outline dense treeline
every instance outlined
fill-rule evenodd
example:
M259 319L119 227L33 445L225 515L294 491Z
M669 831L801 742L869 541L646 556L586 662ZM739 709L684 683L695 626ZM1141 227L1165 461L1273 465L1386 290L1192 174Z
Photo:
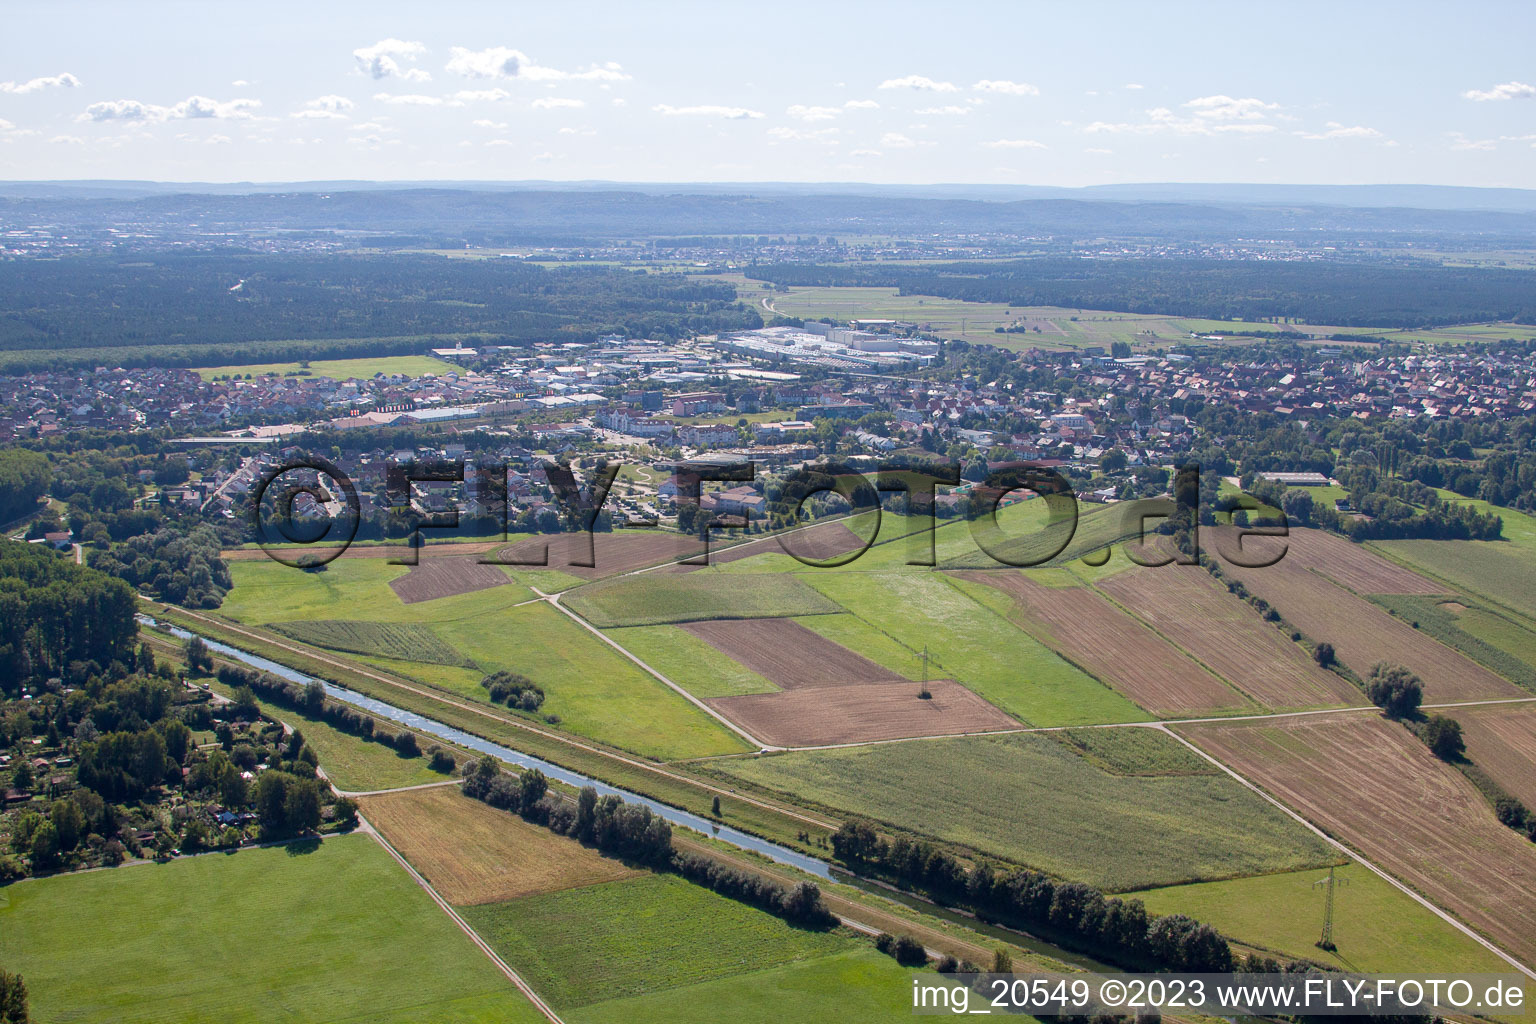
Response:
M0 691L9 694L27 680L51 674L60 675L73 663L93 663L99 666L132 662L136 605L134 591L122 582L83 566L43 546L0 541Z
M1138 260L1093 260L1047 257L1006 262L923 265L842 265L776 264L749 268L746 276L780 285L866 286L897 287L903 295L933 295L969 301L1167 314L1214 319L1264 320L1281 316L1307 323L1346 326L1411 327L1502 320L1536 323L1536 272L1336 262L1272 262L1178 259Z
M421 336L482 333L489 343L516 345L552 340L589 341L612 330L634 336L669 337L761 326L760 315L739 303L731 284L605 267L545 268L515 260L451 260L438 257L324 257L284 255L210 256L163 255L132 264L96 257L13 261L0 283L0 350L52 350L67 363L67 350L119 346L231 346L293 339L300 358L322 358L316 343L331 339L378 338L396 346L408 339L414 353L424 348ZM281 357L266 347L262 359Z
M19 449L0 450L0 523L8 522L35 511L37 500L48 492L52 477L51 467L46 457L38 453Z
M513 775L503 772L494 758L485 757L467 769L462 792L467 796L511 812L594 847L608 855L676 873L723 896L749 904L803 927L824 928L836 925L836 919L823 904L818 886L804 882L790 888L751 872L737 870L703 855L679 853L671 845L671 825L644 805L626 802L614 794L600 796L592 786L582 787L573 806L549 794L546 777L536 769Z
M98 550L91 553L89 563L92 567L116 576L162 600L193 608L217 608L232 585L227 563L221 558L221 540L210 526L201 525L184 534L168 529L133 537L115 550Z
M397 734L379 727L373 718L340 703L326 699L322 685L317 680L301 686L273 675L245 667L225 664L219 667L217 675L220 682L235 689L238 704L242 687L272 703L298 711L322 720L338 730L391 747L403 755L413 757L421 755L420 744L414 733L404 729ZM249 707L248 712L254 716L255 708Z
M1169 970L1222 972L1232 970L1232 956L1226 940L1214 929L1182 915L1153 916L1140 901L1109 897L1085 884L1062 881L1028 869L1000 872L984 861L971 870L953 856L926 843L879 837L871 823L855 819L845 822L831 838L834 855L855 870L882 875L906 887L922 890L941 900L970 908L981 918L1026 929L1045 930L1066 945L1077 947L1095 956L1134 966L1152 964Z

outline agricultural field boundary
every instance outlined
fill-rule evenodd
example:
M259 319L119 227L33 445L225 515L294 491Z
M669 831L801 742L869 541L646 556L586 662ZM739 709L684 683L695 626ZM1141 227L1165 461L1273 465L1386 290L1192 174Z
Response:
M409 877L429 895L434 902L492 962L535 1007L553 1024L566 1024L555 1012L513 968L504 961L490 946L436 891L374 827L361 818L368 834L405 870Z
M544 739L611 761L661 777L673 782L714 795L741 801L773 814L787 817L819 829L833 831L839 824L776 804L732 793L728 788L716 786L695 778L667 771L662 767L615 751L601 749L567 735L543 729L521 720L497 714L489 708L469 703L383 675L367 667L336 658L321 650L302 648L223 620L178 607L175 612L198 624L239 636L253 642L322 664L329 665L438 703L537 735Z
M1335 838L1262 788L1173 730L1164 725L1156 725L1151 728L1160 728L1229 776L1251 790L1314 833L1323 840L1404 893L1440 918L1535 981L1536 971L1521 962L1448 912L1437 906L1408 885L1390 874L1347 844ZM1333 711L1302 712L1302 714L1325 714Z
M541 598L620 653L626 658L721 723L734 733L762 750L780 749L768 745L689 692L678 684L642 660L560 601L561 593L545 594L534 587L529 587Z

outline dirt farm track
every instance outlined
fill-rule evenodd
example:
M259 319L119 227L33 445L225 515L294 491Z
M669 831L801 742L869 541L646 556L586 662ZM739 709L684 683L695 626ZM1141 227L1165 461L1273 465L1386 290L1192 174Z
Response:
M1173 727L1201 747L1480 932L1529 967L1536 958L1536 845L1499 822L1485 799L1457 769L1438 760L1403 725L1374 715L1348 714L1286 719L1281 725L1260 721Z

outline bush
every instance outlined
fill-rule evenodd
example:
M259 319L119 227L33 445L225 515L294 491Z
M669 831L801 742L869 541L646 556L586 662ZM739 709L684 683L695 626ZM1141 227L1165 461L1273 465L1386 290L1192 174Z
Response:
M1432 715L1424 728L1423 739L1437 757L1444 761L1454 763L1464 756L1465 746L1460 723L1446 716Z
M1366 691L1369 699L1393 718L1409 718L1416 714L1422 700L1422 683L1416 675L1403 666L1377 663L1373 668L1367 682Z
M1332 644L1327 642L1319 642L1313 652L1314 661L1320 666L1326 668L1334 664L1336 657L1335 650Z
M428 750L429 760L429 767L433 770L445 774L451 774L457 766L455 758L450 753L439 746L435 745Z
M921 966L927 962L926 950L919 941L908 935L902 935L895 940L894 949L892 954L897 961L904 966Z
M537 711L544 701L544 691L525 676L507 671L499 671L484 677L481 681L481 686L487 690L492 702L503 703L512 708L530 712Z

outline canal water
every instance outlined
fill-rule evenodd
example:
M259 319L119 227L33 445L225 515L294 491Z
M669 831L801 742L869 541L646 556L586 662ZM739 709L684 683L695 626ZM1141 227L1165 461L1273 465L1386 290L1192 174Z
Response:
M570 770L321 679L318 680L273 661L204 637L209 649L301 686L317 680L328 696L423 733L434 735L458 745L524 768L536 768L550 778L577 788L591 785L600 795L615 794L627 802L642 804L672 824L763 855L779 863L791 866L831 882L833 878L826 862L632 792L620 789ZM184 629L140 615L140 620L184 640L195 635Z

